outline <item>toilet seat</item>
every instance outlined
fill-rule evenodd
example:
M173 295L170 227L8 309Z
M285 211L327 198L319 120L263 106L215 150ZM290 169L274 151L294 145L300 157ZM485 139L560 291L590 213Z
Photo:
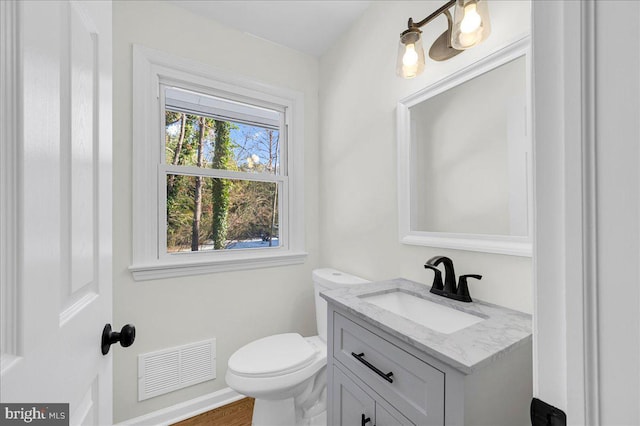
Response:
M325 368L327 353L326 343L318 336L304 338L295 333L293 337L276 338L283 335L270 336L259 340L266 340L263 345L257 346L250 343L236 352L242 351L244 355L236 357L235 352L229 360L225 378L227 385L239 393L250 397L274 400L289 398L300 394L319 371ZM283 352L283 348L297 348L299 351L294 351L299 357L287 355L288 363L275 362L275 355ZM260 370L249 364L249 356L261 357L262 366ZM268 347L273 343L282 341L291 343L291 346L274 346ZM264 352L254 352L259 348L264 348ZM312 355L309 359L306 355L310 349ZM267 352L270 356L264 356ZM274 361L273 363L264 360Z
M235 352L228 361L228 367L230 371L239 376L261 378L275 377L295 372L311 365L315 360L318 350L299 334L295 333L286 333L261 338L246 345Z

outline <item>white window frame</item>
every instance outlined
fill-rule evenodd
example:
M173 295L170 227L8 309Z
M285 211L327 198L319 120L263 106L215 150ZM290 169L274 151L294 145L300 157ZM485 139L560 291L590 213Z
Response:
M238 270L297 264L304 262L307 254L304 250L304 129L303 94L292 90L268 85L193 61L134 44L133 54L133 263L129 268L135 280L146 280ZM164 98L160 85L175 86L201 93L283 110L285 119L281 131L284 168L277 185L283 190L279 202L281 244L276 248L209 251L166 255L165 193L166 189L164 176L171 165L164 164L164 122L162 115ZM251 173L247 180L262 180L258 174ZM242 177L236 172L233 177ZM216 177L222 173L217 170Z

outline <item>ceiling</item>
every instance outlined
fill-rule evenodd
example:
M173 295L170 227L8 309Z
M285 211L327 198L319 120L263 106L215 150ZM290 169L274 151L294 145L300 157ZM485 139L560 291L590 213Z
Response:
M371 2L363 0L304 0L256 1L236 0L232 1L172 0L174 4L238 30L317 57L321 56L336 39L347 30L349 26L363 14Z

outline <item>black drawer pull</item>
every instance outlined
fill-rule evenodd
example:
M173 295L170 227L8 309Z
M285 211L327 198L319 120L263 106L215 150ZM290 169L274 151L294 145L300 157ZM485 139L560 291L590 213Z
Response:
M394 374L392 372L386 373L383 372L364 359L364 353L356 354L355 352L351 352L352 356L356 358L359 361L372 370L377 374L390 383L393 383L393 379L390 377Z

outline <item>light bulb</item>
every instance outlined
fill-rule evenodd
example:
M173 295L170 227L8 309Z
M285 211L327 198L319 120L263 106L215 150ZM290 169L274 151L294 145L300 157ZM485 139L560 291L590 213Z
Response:
M457 39L459 45L464 48L468 47L472 47L478 43L481 37L482 36L478 34L473 32L471 33L466 33L460 32L459 36Z
M417 70L417 65L419 57L415 49L415 44L411 43L406 45L406 49L404 54L402 60L404 67L411 68L415 67Z
M409 65L403 65L402 69L402 73L403 77L408 79L416 77L418 74L418 63L416 62L415 64Z
M491 32L491 25L488 10L487 0L457 0L454 14L454 18L451 36L451 44L453 48L460 50L468 49L480 43L488 37Z
M477 8L475 3L471 3L464 7L464 17L460 24L460 32L467 34L476 31L482 23L482 18L477 12Z
M422 45L420 34L420 29L413 28L406 31L401 35L398 46L398 50L396 66L396 74L405 79L417 77L424 69L425 64L424 51Z

